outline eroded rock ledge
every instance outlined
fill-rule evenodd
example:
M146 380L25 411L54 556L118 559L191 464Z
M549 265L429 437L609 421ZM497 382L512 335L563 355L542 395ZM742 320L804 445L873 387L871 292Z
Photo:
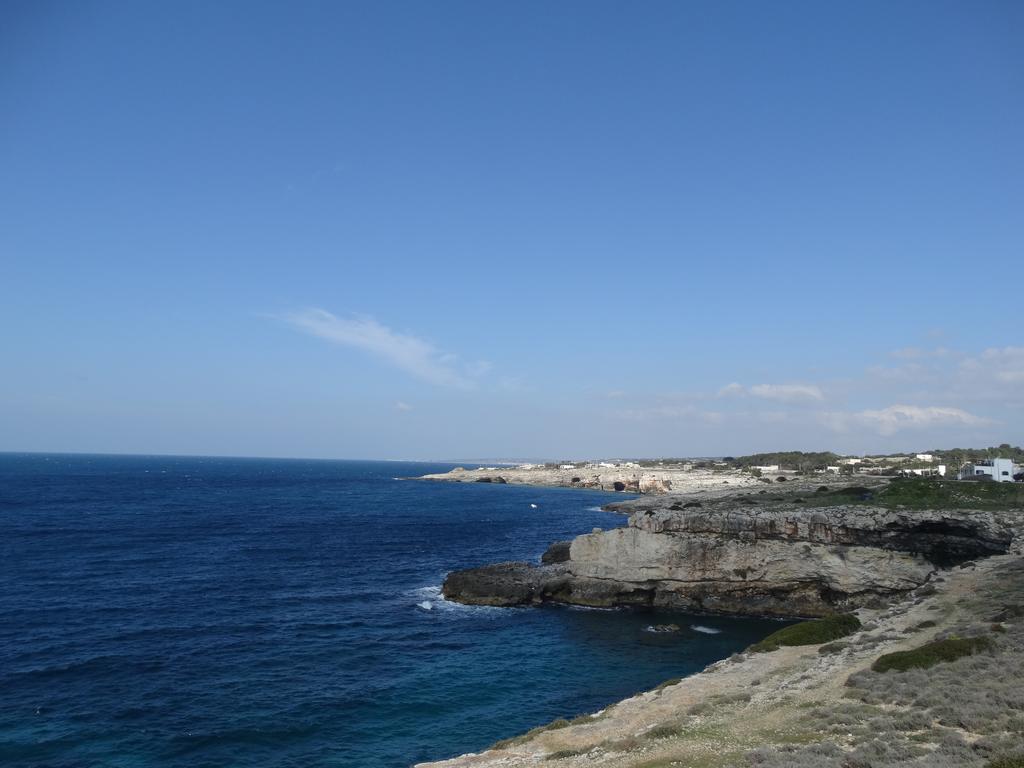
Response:
M554 602L598 607L631 606L766 616L820 616L836 610L864 606L920 587L939 568L1010 551L1015 529L1005 514L971 511L890 510L866 505L815 507L793 503L753 509L731 499L685 509L665 497L620 504L618 510L631 512L627 527L579 536L569 546L566 560L564 546L540 566L523 562L505 563L452 572L443 585L446 598L465 603L506 606Z

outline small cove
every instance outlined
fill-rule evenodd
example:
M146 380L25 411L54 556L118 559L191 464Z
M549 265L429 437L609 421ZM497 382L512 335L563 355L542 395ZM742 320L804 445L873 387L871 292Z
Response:
M116 766L402 766L470 751L560 717L593 711L736 652L780 626L772 620L556 607L501 609L458 606L439 599L439 584L448 570L504 560L536 560L550 542L592 530L626 524L626 517L601 511L599 505L622 495L567 489L396 481L397 477L447 470L450 464L8 454L0 457L0 568L9 587L0 598L0 683L8 693L0 714L0 760L4 765L97 764ZM650 632L657 624L678 624L679 632Z

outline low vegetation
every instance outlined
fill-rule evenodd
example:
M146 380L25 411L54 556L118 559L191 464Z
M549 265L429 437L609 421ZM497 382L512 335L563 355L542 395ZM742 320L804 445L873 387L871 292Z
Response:
M837 614L823 618L801 622L784 628L773 633L759 642L751 646L748 650L755 653L772 651L784 646L793 646L814 645L833 641L851 634L859 629L861 624L854 614Z
M731 463L740 468L745 468L759 466L772 466L777 465L783 468L806 472L823 469L827 466L837 464L841 456L831 452L814 452L787 451L783 452L762 453L739 457L732 459Z
M868 485L855 484L830 488L822 486L809 495L804 491L789 494L784 491L759 493L757 502L767 504L788 504L808 502L816 506L865 505L891 508L945 510L961 509L994 511L1024 508L1024 483L972 482L915 477L911 478L893 478L884 484ZM740 494L733 500L738 503L749 503L749 496Z
M952 661L992 648L992 642L988 637L979 637L961 638L953 637L934 641L911 650L886 654L878 658L871 667L874 672L886 672L892 670L901 672L911 669L927 669L940 663Z
M939 480L924 478L896 478L874 496L874 502L889 507L899 506L921 509L952 509L956 508L979 509L1008 509L1024 506L1024 483L968 482L949 480Z
M600 719L600 715L583 714L571 719L560 718L548 723L534 728L518 736L498 741L491 745L490 749L503 749L523 743L543 733L581 724L594 722Z
M662 691L666 688L676 685L682 681L682 678L676 677L677 678L672 678L665 681L660 684L653 689L654 692Z

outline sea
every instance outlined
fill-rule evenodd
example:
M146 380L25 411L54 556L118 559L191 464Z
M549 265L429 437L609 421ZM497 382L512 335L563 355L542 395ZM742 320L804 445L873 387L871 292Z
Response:
M471 751L560 717L595 711L667 679L690 674L747 646L780 626L769 620L548 606L536 608L465 607L442 600L439 587L448 570L507 560L537 560L549 543L600 528L612 529L627 520L600 507L623 494L491 484L424 482L404 478L451 469L450 464L140 456L0 454L0 765L6 768L277 767L397 768ZM679 632L651 632L657 624L679 624Z

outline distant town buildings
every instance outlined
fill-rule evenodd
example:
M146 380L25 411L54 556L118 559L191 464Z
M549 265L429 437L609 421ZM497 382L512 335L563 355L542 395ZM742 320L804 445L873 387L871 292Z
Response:
M922 468L913 468L900 470L900 474L907 476L911 475L924 477L933 476L945 477L947 469L945 464L940 464L934 467Z
M920 461L929 462L933 462L935 458L934 455L925 453L920 453L915 455L915 458Z

